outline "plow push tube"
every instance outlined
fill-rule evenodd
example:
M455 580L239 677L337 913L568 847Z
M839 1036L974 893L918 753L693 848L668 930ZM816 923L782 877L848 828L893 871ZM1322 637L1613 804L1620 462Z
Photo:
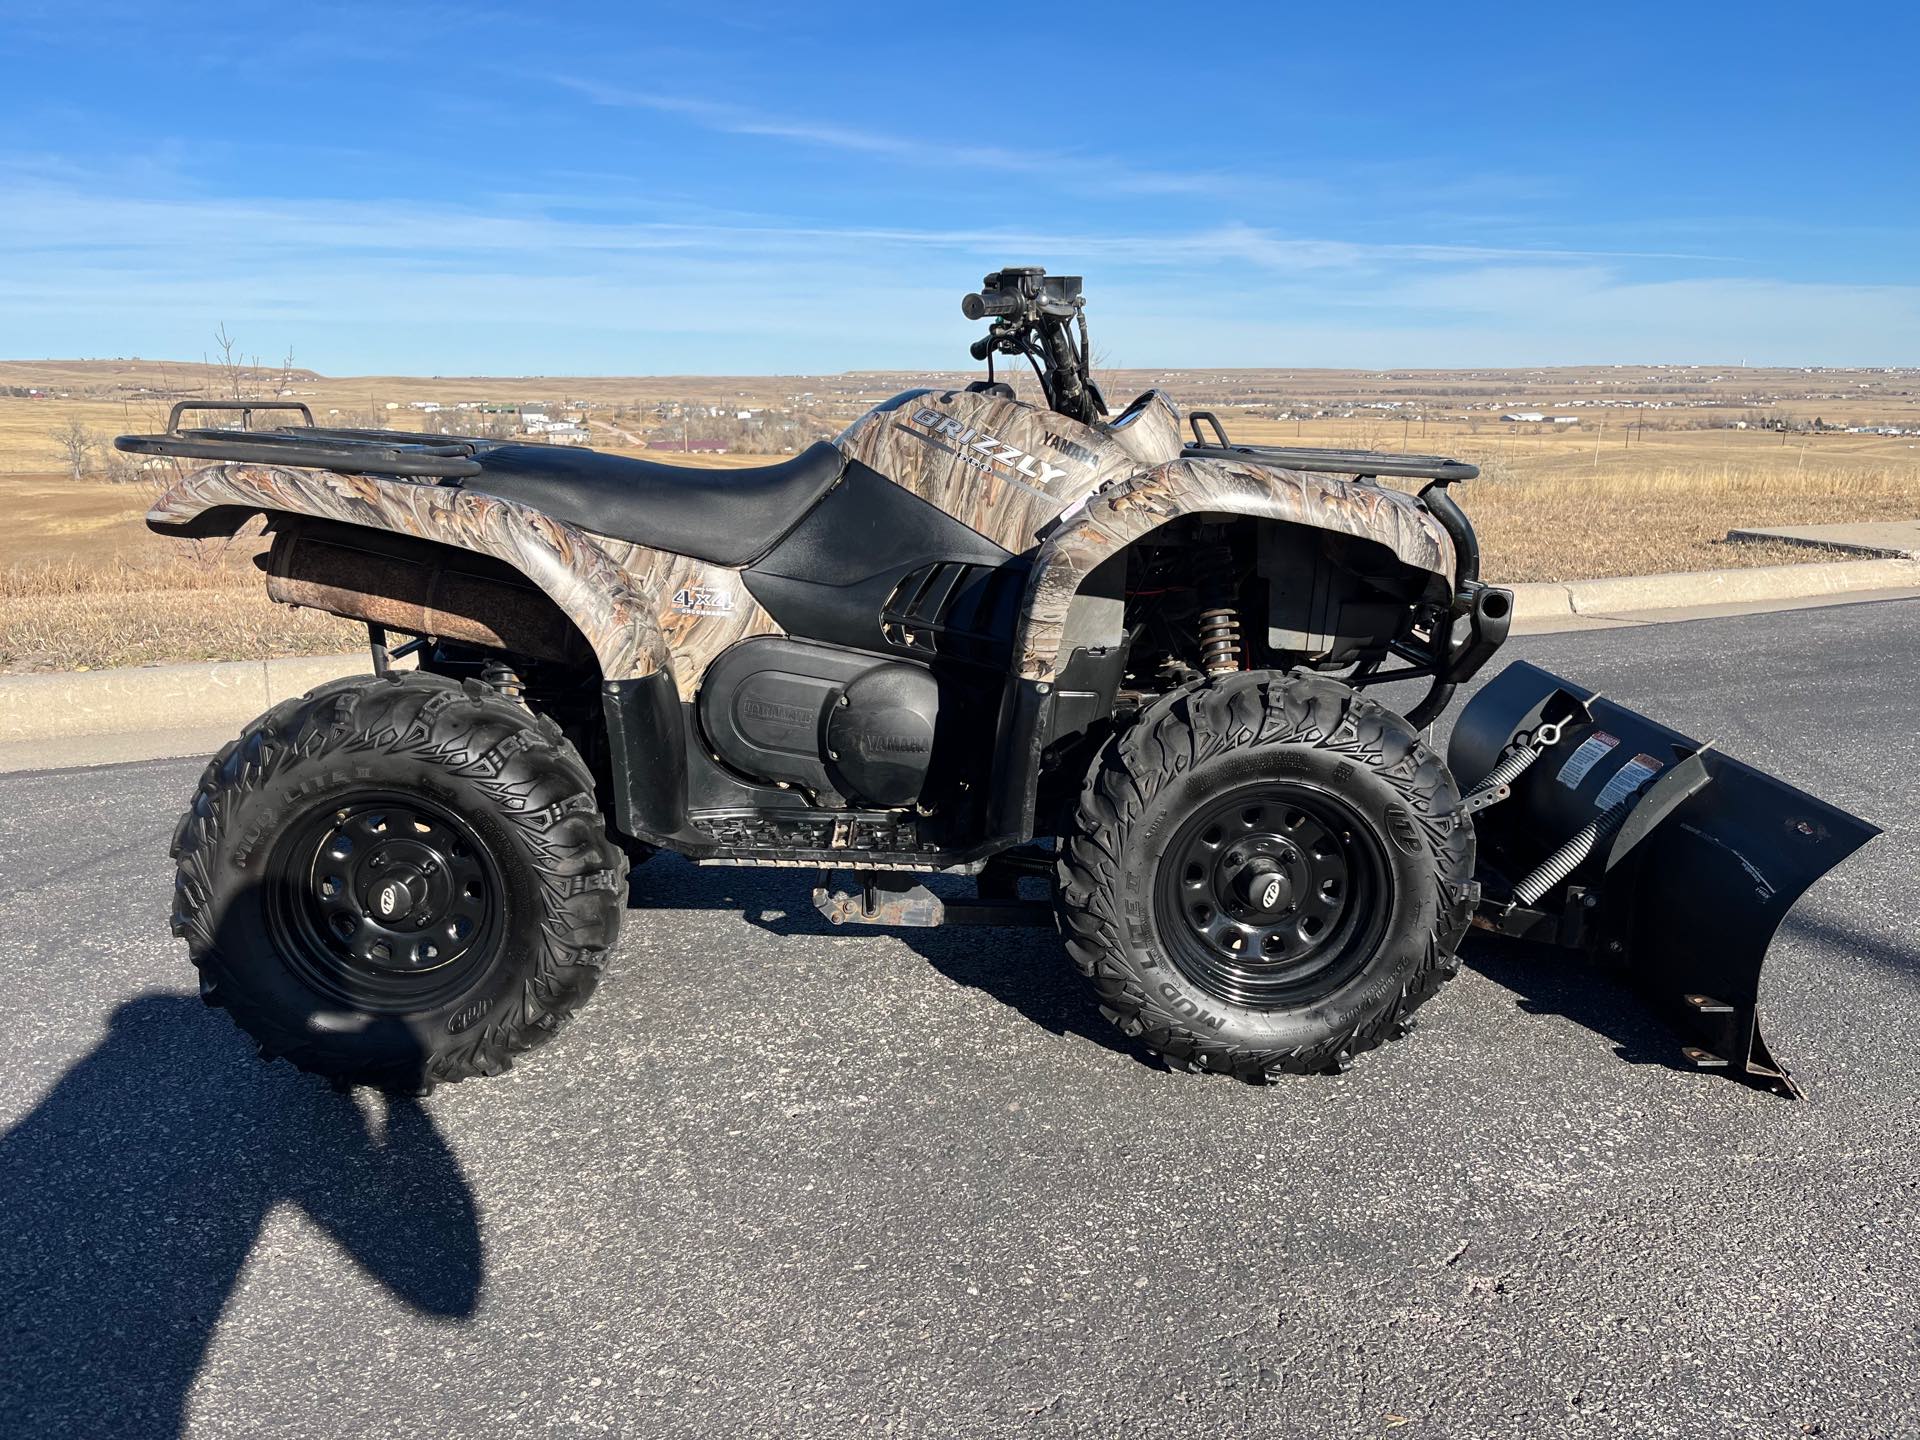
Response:
M1478 926L1506 935L1580 949L1624 964L1634 984L1681 1035L1685 1060L1785 1095L1801 1094L1760 1033L1757 1010L1759 979L1767 949L1780 922L1808 887L1879 833L1878 827L1529 663L1518 661L1485 686L1457 718L1448 754L1479 835L1482 895Z

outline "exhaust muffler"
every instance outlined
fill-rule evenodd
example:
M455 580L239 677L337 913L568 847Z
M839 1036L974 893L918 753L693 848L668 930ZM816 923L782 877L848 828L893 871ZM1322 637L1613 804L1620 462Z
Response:
M1771 1055L1760 1029L1757 1006L1760 971L1776 928L1807 888L1880 832L1878 827L1529 663L1517 661L1480 690L1457 718L1448 755L1479 838L1481 900L1476 924L1495 933L1580 950L1624 964L1631 979L1680 1034L1685 1061L1788 1096L1801 1094L1785 1067Z

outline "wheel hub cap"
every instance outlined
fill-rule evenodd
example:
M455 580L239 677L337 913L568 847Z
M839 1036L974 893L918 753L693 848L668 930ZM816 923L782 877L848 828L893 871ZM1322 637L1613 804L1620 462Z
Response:
M1246 912L1265 918L1276 916L1293 908L1293 887L1287 872L1262 864L1256 864L1243 867L1236 887Z
M415 904L412 890L405 881L398 877L390 877L379 882L375 888L372 909L378 918L389 923L402 919L411 912Z

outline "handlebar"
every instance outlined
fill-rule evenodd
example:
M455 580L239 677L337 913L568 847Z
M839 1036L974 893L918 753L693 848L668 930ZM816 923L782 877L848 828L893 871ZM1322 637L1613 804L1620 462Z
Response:
M1091 424L1105 413L1104 401L1092 381L1080 278L1076 276L1048 276L1041 267L1007 267L985 276L981 290L962 297L962 313L970 321L993 320L988 334L970 345L972 359L987 361L991 380L993 354L1024 355L1033 364L1050 409ZM1078 326L1079 343L1076 347L1069 328Z
M986 294L970 293L962 298L962 314L969 320L976 321L990 317L1002 317L1016 314L1022 307L1022 296L1000 292L990 292ZM976 354L976 359L985 357Z

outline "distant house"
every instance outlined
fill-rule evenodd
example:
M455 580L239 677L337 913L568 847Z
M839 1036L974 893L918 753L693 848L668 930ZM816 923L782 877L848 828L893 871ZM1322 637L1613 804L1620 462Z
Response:
M1556 415L1551 417L1551 423L1558 425L1571 425L1579 423L1579 417L1568 415Z
M585 443L589 435L588 428L581 422L569 419L554 419L545 414L529 412L522 416L522 432L529 436L539 436L556 443L571 444Z
M1503 422L1524 423L1537 423L1545 421L1547 417L1541 412L1511 412L1504 414L1500 417Z

